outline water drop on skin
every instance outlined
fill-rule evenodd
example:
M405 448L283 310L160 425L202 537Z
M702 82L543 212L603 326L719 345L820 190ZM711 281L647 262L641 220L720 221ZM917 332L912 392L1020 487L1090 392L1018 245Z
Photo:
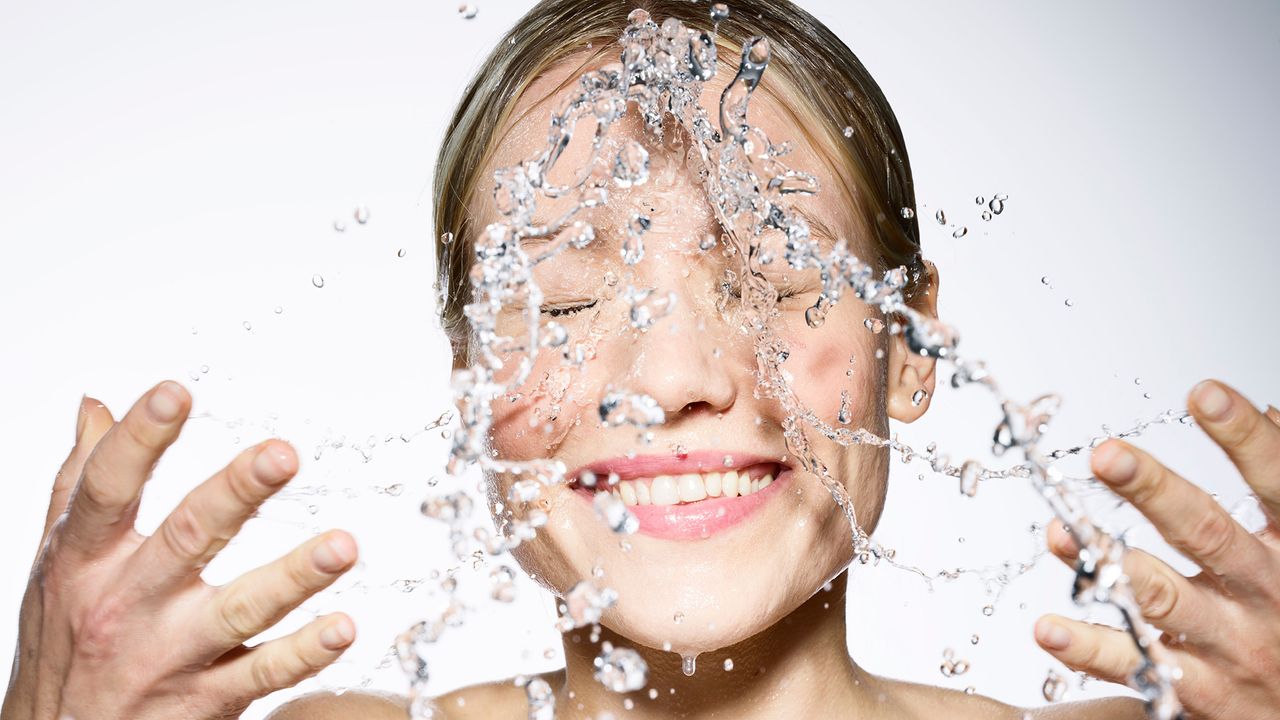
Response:
M726 658L724 662L724 670L727 672L732 671L734 667L734 661L730 658Z
M682 671L685 676L693 676L696 671L696 655L682 655Z
M918 407L928 396L927 390L919 389L912 395L911 400L913 407Z

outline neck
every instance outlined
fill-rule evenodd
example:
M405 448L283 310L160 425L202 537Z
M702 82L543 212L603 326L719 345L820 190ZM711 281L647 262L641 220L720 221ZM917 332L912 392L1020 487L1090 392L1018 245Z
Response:
M879 681L858 667L847 652L845 622L847 571L832 581L830 590L818 592L786 617L760 633L734 645L697 656L695 673L685 675L680 655L641 646L602 627L597 642L592 643L587 628L564 635L566 667L563 685L557 688L557 718L595 717L607 711L630 720L677 717L691 719L729 718L832 717L847 714L833 709L848 709L848 716L871 717L885 704L877 699ZM613 693L595 680L593 663L604 642L638 651L648 665L648 684L643 690L623 694Z

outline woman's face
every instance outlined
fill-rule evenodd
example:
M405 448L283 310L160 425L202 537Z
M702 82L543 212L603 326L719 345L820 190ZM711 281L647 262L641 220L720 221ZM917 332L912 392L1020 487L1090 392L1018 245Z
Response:
M683 131L669 125L664 142L646 134L633 108L612 128L602 158L613 159L628 140L642 143L651 157L649 180L626 189L610 183L608 204L577 216L595 226L595 241L583 250L569 249L539 263L533 274L544 295L540 323L556 322L568 331L570 349L587 357L579 366L567 364L559 350L542 350L525 385L495 403L491 446L500 460L562 460L571 484L543 489L549 523L515 552L522 566L559 595L587 577L620 595L603 624L636 643L690 654L724 647L750 637L786 616L849 564L852 530L826 488L788 452L782 429L786 414L776 400L758 397L754 339L740 327L734 276L742 271L741 258L726 253L724 243L703 249L723 232L711 210ZM808 327L804 314L821 290L816 272L796 272L780 259L760 268L780 296L774 330L791 348L785 365L797 399L834 426L845 402L847 426L886 435L887 415L910 422L928 406L909 402L916 390L933 391L932 361L907 354L900 337L867 329L886 319L851 296L836 305L819 328ZM856 252L869 259L863 224L841 197L832 154L806 143L785 103L769 92L769 75L751 101L749 120L775 141L791 140L790 167L816 175L825 190L792 205L809 218L814 236L825 242L848 238ZM571 60L544 74L520 97L485 173L535 157L545 149L549 115L574 88L555 89L583 71ZM870 532L882 509L887 471L886 451L840 446L808 431L813 449L851 496L861 527ZM662 408L666 423L647 429L602 424L598 405L610 390L648 395ZM611 488L641 521L636 534L616 534L595 514L593 494L608 487L611 472L619 482ZM586 166L593 127L583 120L550 179L561 182ZM634 212L649 217L642 262L626 266L620 252ZM471 207L478 228L500 220L487 181ZM720 92L731 77L723 73L706 84L701 104L716 118ZM638 306L660 317L647 327L633 321L629 288L651 292ZM498 330L518 337L525 322L523 306L505 309ZM536 219L545 222L565 212L566 203L540 199ZM513 477L492 477L496 497L505 498ZM585 471L599 478L594 490L580 481ZM540 246L532 240L525 249L536 256Z

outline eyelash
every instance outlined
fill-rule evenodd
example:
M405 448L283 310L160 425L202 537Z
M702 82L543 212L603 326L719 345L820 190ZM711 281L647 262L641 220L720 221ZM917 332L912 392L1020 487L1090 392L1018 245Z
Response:
M594 300L589 303L580 305L565 307L541 307L539 311L551 317L560 317L568 315L572 315L595 306L599 300Z

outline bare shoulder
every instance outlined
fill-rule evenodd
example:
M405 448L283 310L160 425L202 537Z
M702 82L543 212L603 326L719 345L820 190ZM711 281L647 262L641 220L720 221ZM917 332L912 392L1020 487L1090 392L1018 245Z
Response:
M373 720L404 720L407 712L407 701L402 696L386 693L349 691L339 695L328 691L319 691L300 696L281 706L268 715L267 720L351 720L358 718Z
M1146 720L1143 703L1135 699L1119 697L1072 703L1063 703L1041 708L1029 709L1012 706L989 697L934 686L891 680L895 693L912 716L925 718L940 717L981 720Z
M407 712L407 699L396 695L352 691L339 695L329 692L312 693L295 699L274 711L266 720L404 720ZM525 718L527 714L527 703L524 691L511 680L505 680L469 686L436 697L432 703L433 716L439 720L487 720L501 718ZM553 685L563 681L563 670L539 675Z

